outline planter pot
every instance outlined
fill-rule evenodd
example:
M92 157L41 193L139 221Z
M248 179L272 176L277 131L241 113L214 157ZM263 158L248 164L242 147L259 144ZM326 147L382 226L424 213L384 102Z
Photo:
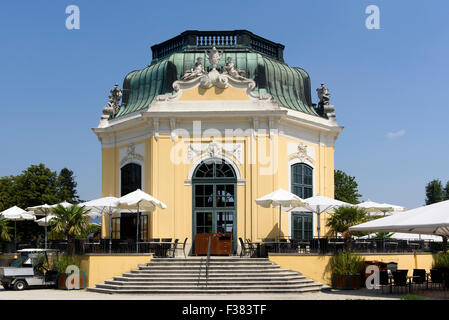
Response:
M67 285L67 279L68 279L70 275L68 274L59 274L57 283L59 289L67 289L65 290L76 289L74 288L68 288ZM81 273L77 275L79 278L79 289L84 289L85 287L85 273ZM71 281L73 287L75 284L75 279L73 279Z
M333 275L332 280L332 287L336 289L357 289L361 288L362 279L360 274L348 274L346 275Z

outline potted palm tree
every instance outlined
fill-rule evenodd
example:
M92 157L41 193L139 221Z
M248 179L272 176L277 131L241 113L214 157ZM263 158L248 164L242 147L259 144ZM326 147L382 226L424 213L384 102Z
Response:
M64 235L67 240L67 249L64 256L59 258L56 262L56 266L59 274L58 287L61 288L67 289L66 283L67 278L71 275L66 273L67 267L73 265L79 267L74 256L75 254L75 248L74 244L77 237L86 232L88 228L88 219L86 214L90 211L82 207L75 205L69 207L65 207L58 205L51 213L55 216L51 221L52 230L57 234ZM84 274L80 273L79 275L80 283L84 285Z
M346 246L346 250L351 250L351 245L352 235L350 231L349 232L349 227L368 221L367 211L363 208L353 207L337 207L327 221L328 232L328 236L331 236L340 233L342 234L345 240Z
M339 252L330 259L330 267L332 275L332 287L338 289L357 289L362 287L362 274L365 268L365 262L364 258L349 251L345 252Z

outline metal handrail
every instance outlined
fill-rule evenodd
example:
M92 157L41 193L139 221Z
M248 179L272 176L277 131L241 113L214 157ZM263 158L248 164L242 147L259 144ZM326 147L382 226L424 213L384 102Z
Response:
M208 272L210 257L211 240L211 236L209 236L208 245L208 251L206 261L206 286L207 288L208 280Z

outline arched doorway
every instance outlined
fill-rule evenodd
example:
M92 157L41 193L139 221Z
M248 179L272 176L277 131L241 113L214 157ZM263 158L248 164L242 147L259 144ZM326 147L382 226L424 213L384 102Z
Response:
M231 233L233 242L233 253L236 253L237 244L236 239L237 235L236 230L236 189L237 179L236 174L232 166L223 159L215 158L211 158L202 161L196 168L192 177L193 193L193 205L192 203L193 212L192 223L193 227L192 234L194 240L197 233Z
M119 217L113 217L111 226L112 230L112 238L123 240L136 241L137 235L137 217L139 217L139 241L143 241L147 237L148 231L148 216L142 214L121 212ZM138 189L142 189L142 165L135 163L129 163L120 168L120 196L123 196Z

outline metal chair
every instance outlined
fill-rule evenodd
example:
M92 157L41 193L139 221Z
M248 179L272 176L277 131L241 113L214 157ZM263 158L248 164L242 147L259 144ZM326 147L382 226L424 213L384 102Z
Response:
M398 270L392 272L393 278L393 287L397 287L401 288L405 287L410 293L410 285L407 278L408 270Z
M443 272L439 269L430 269L430 277L431 281L430 283L434 288L434 285L437 285L442 288L443 286Z
M415 269L414 268L413 273L412 285L419 287L422 287L423 284L426 283L426 287L428 287L427 283L426 270L424 269Z
M245 244L242 238L240 236L239 240L241 248L240 254L240 258L241 257L245 255L248 255L250 258L254 253L254 248L253 250L252 246L246 245Z
M168 256L170 253L172 258L175 258L175 254L179 240L180 239L175 239L174 243L172 244L171 245L165 253L164 256ZM169 241L164 241L167 242ZM164 242L163 240L162 242Z

